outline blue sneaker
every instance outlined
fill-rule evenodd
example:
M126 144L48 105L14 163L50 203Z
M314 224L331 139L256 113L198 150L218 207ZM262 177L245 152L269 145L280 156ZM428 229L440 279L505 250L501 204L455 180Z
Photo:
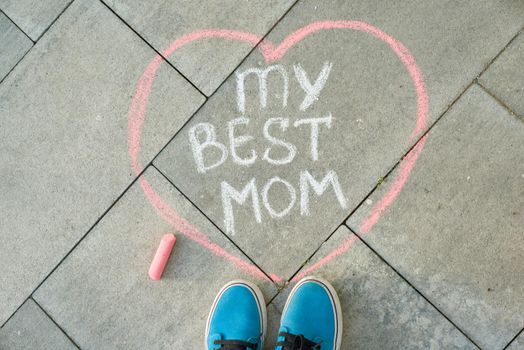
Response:
M237 280L227 284L220 290L214 302L209 315L206 328L205 342L207 350L217 349L226 350L262 350L264 338L266 331L266 305L262 294L258 287L248 282Z
M284 308L276 346L276 350L339 350L341 346L342 330L342 319L340 302L332 284L322 279L314 277L307 277L298 282L291 292Z

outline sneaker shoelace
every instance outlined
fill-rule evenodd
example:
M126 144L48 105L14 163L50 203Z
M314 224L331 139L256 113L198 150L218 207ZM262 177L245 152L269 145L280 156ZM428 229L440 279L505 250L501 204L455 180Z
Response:
M257 344L255 344L248 342L236 340L215 340L214 343L216 345L222 345L220 349L223 350L256 350Z
M321 349L320 343L316 343L307 339L302 335L296 335L289 333L284 332L280 332L278 336L284 337L284 341L277 342L276 346L282 347L282 350L314 350Z

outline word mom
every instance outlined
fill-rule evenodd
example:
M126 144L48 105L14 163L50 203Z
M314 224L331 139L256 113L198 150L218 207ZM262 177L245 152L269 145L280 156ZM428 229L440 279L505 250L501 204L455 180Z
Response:
M322 116L296 119L292 124L288 117L267 118L262 129L262 135L267 145L263 153L259 154L253 149L245 150L254 139L253 135L241 134L237 128L249 125L250 119L244 116L246 108L245 81L247 77L254 76L258 78L260 109L266 108L268 96L267 78L270 73L279 74L282 85L282 110L287 107L289 92L289 80L286 70L280 65L273 65L264 69L252 68L236 73L237 83L237 108L241 116L227 122L227 142L218 141L215 127L210 123L198 123L189 129L188 136L197 170L201 175L220 166L229 158L238 166L248 167L258 161L266 162L271 166L290 166L297 153L297 147L284 139L273 136L271 130L277 128L283 132L291 128L309 128L310 142L308 152L313 163L319 160L319 135L332 128L333 118L329 112ZM296 203L298 195L294 186L285 179L274 176L264 185L259 194L256 179L252 179L239 190L226 181L222 181L220 186L226 232L231 235L235 235L235 226L233 202L241 206L250 201L256 222L262 223L261 207L263 206L272 218L281 218L289 214ZM321 197L330 187L343 210L347 208L347 200L343 192L335 170L327 170L322 178L315 178L309 170L303 170L298 175L300 211L301 215L310 215L309 203L312 193ZM304 97L299 107L299 111L305 111L318 99L327 82L332 66L330 62L325 62L313 84L300 65L293 65L295 77L304 93ZM284 209L276 210L269 200L269 191L278 184L279 189L286 189L288 201ZM285 156L276 157L272 155L278 147ZM205 158L205 154L214 156L212 161ZM239 153L248 155L243 157Z

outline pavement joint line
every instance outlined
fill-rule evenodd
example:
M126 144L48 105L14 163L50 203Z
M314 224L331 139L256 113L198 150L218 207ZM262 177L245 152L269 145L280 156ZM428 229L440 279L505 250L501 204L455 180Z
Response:
M341 224L336 226L336 227L325 239L325 240L320 243L309 256L300 266L291 276L286 282L286 284L290 282L302 269L314 256L322 247L335 233L340 227L344 226L344 222Z
M485 73L489 68L499 57L512 43L519 35L520 34L524 32L524 27L520 28L517 32L506 44L486 65L476 77L475 79L477 79L481 77L481 75Z
M59 14L48 26L38 37L35 42L38 42L43 36L43 35L47 33L48 31L56 22L66 11L71 5L75 0L71 0L64 8Z
M511 344L522 334L524 334L524 328L520 330L509 342L503 349L504 350L508 349Z
M78 240L51 270L38 284L22 303L18 307L0 327L3 328L29 298L32 298L34 294L40 287L55 271L69 256L77 247L88 235L98 224L105 216L119 201L143 174L147 168L146 166L139 175L134 178L131 182L116 198L109 206L98 218L82 236Z
M245 55L239 62L217 87L214 91L207 95L203 92L187 77L173 64L165 57L151 44L129 24L121 17L109 6L105 2L105 0L98 0L106 7L126 25L130 29L138 36L167 63L181 75L185 79L197 90L206 98L206 103L221 87L234 73L244 62L252 53L256 49L260 46L260 44L273 30L300 0L296 0L275 22L261 38ZM189 119L192 119L194 115L199 111L197 110Z
M23 55L16 63L7 73L1 80L0 78L0 85L9 77L12 72L26 56L32 49L35 45L34 42L33 44Z
M214 95L220 88L233 74L238 68L251 54L254 50L258 48L260 44L273 30L280 22L291 10L300 0L297 0L292 4L290 6L276 21L261 38L248 52L239 62L217 87L213 92L207 95L200 89L187 77L173 64L165 57L150 43L128 23L117 13L110 6L105 3L105 0L99 0L102 4L118 18L132 31L154 51L170 66L176 71L204 97L206 101ZM197 111L188 119L192 119L198 110Z
M0 78L0 84L2 84L13 71L26 56L28 54L29 54L45 33L49 32L48 31L62 15L70 6L74 1L75 0L71 0L68 5L66 5L64 9L62 11L50 24L42 33L36 40L33 40L24 32L17 26L31 41L33 44L29 49L18 61L8 72L1 80ZM16 23L9 18L4 12L0 10L8 19L16 25Z
M28 38L33 44L34 46L35 42L30 36L29 38L29 36L25 31L20 28L16 22L12 20L8 14L6 14L0 7L0 13L4 15L12 24Z
M290 6L276 21L261 38L248 52L239 62L226 77L209 96L210 97L214 95L221 87L247 59L273 31L278 24L282 21L297 4L301 0L295 0Z
M65 331L50 315L34 298L30 297L29 299L33 301L40 309L54 324L68 339L77 349L81 350L80 346L68 335Z
M278 286L275 281L273 281L266 271L265 271L245 252L233 241L231 237L224 232L214 221L210 218L180 189L159 169L153 164L151 166L159 172L177 191L181 193L184 198L201 214L231 243L244 255L248 258L250 262L266 275L267 278L278 288Z
M390 268L405 282L418 294L436 310L440 314L449 322L459 331L474 345L479 349L483 349L474 341L460 328L443 312L427 297L418 289L405 277L391 264L381 255L372 247L359 235L354 231L346 224L343 225L360 240L359 241L365 245L375 255L385 264Z
M127 27L154 51L157 55L161 57L163 61L176 71L180 75L196 90L207 100L207 96L187 77L177 68L165 57L150 43L139 33L116 12L102 0L98 1L104 6L115 16Z
M281 292L286 286L285 285L283 286L276 286L276 291L273 296L272 296L267 300L265 300L266 307L268 307L273 301Z
M524 122L524 118L522 118L514 111L500 98L492 92L477 79L476 79L475 83L486 93L495 100L497 101L500 106L501 106L508 111L507 112L513 116L517 119Z
M284 290L286 286L282 286L284 287L279 287L276 293L270 300L266 302L266 306L268 306L273 303L273 301L277 298L280 293L281 295L282 290Z

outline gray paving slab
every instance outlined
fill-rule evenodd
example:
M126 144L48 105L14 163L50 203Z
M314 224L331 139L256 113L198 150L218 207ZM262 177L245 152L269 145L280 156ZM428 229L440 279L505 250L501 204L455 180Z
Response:
M44 350L51 349L55 350L78 349L44 312L40 308L32 299L28 299L22 306L0 331L0 349L5 350Z
M320 249L302 271L307 271L313 267L333 249L349 238L353 240L349 250L313 272L313 275L324 278L332 283L340 298L343 318L343 331L342 349L478 349L470 341L376 255L345 227L341 226L334 234ZM277 296L274 303L279 310L283 310L286 300L293 285L293 283Z
M524 348L524 333L521 333L509 346L507 349L510 350L523 350Z
M32 40L36 41L60 14L72 0L48 0L44 1L32 0L0 0L0 9L8 15Z
M367 235L361 225L372 211L377 200L388 188L388 183L377 190L349 220L349 225L381 255L478 344L485 349L501 349L521 329L524 322L524 257L521 249L524 245L522 230L524 226L524 125L477 85L473 85L431 131L426 144L404 190Z
M127 113L136 82L155 52L134 34L104 6L96 1L81 0L74 3L0 85L0 155L0 170L3 180L0 184L2 223L0 234L0 301L0 325L7 319L61 259L125 189L135 177L130 165L127 142ZM150 98L153 104L151 119L144 123L140 161L147 163L163 147L203 100L202 96L169 66L165 65L159 69Z
M8 19L4 14L0 12L0 47L2 48L0 54L0 81L5 77L31 47L33 42L22 32L17 28L15 24Z
M211 253L183 235L177 235L177 241L161 281L151 281L146 274L162 235L174 229L158 214L145 197L137 181L63 263L35 293L35 298L75 341L83 349L113 349L117 348L136 349L199 349L204 342L205 325L209 310L216 294L224 284L233 279L253 279L234 267L226 260ZM161 175L152 167L143 176L163 198L165 202L187 218L212 241L225 247L228 252L241 259L246 259L216 228ZM267 280L257 282L268 300L276 294L275 285Z
M524 117L524 71L523 67L524 57L524 32L521 32L515 39L493 63L483 75L479 78L479 82L511 108L519 117Z
M291 276L322 241L337 227L412 145L410 135L416 126L416 97L414 85L401 61L384 42L360 31L346 29L318 32L302 40L289 50L283 58L267 66L258 50L251 55L170 144L156 161L157 167L268 273L275 273L285 279ZM436 2L406 2L386 4L382 2L356 1L337 4L302 2L292 9L269 36L269 40L278 44L293 31L319 19L361 19L374 25L400 40L411 50L425 78L429 103L428 123L432 123L480 72L485 64L501 50L519 28L524 8L516 4L489 1L461 2L459 9ZM265 68L274 70L267 77L268 104L262 109L255 68L261 74ZM313 93L305 100L305 92L331 67L330 73L318 96ZM285 106L284 79L279 74L279 69L284 71L288 80L289 95ZM306 122L318 122L318 144L311 139L312 125ZM340 184L340 195L336 197L329 181ZM321 194L323 178L326 191L318 197L313 187ZM224 146L216 146L213 140L213 131L217 141ZM237 88L244 85L244 94L238 93ZM260 217L254 208L260 207ZM254 186L258 195L252 196ZM230 129L234 139L232 148Z
M193 0L173 1L165 0L150 2L145 2L137 0L104 0L111 8L142 36L158 50L162 51L170 46L172 42L186 34L207 29L225 29L249 32L261 37L267 33L270 29L295 1L293 0L243 1L228 0L219 2L207 0L199 2L197 7ZM211 94L225 79L248 53L254 45L245 43L230 42L226 40L202 40L187 45L178 50L168 58L180 71L202 91L207 95Z

